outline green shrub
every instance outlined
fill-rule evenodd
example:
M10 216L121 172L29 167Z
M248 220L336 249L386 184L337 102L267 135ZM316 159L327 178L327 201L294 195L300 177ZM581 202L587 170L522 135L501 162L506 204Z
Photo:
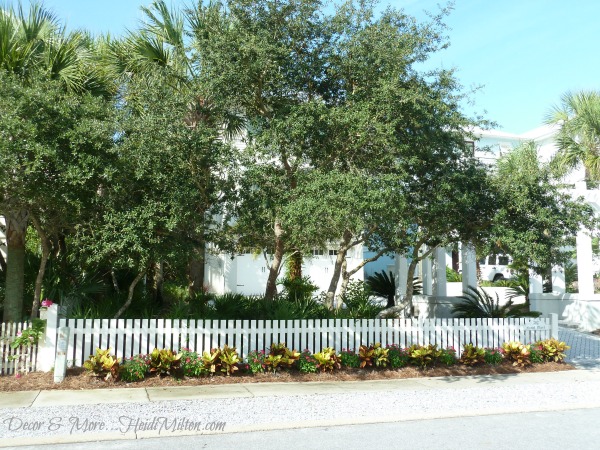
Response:
M529 311L529 306L526 304L514 304L512 299L508 300L504 305L500 306L498 294L497 293L495 301L486 291L469 286L468 291L461 297L462 301L452 306L451 311L457 318L496 318L519 317L539 317L540 313L535 311Z
M301 373L314 373L318 370L317 366L318 362L313 356L310 351L306 350L301 353L301 354L298 360L297 359L297 364L298 368Z
M252 351L248 354L247 361L250 371L254 374L259 373L263 373L266 367L265 360L265 352L261 350L262 351Z
M382 368L386 367L389 363L389 349L382 347L380 343L376 343L373 347L374 352L373 353L373 360L376 367Z
M415 365L423 369L433 366L437 361L441 354L441 350L438 350L436 345L430 344L426 346L412 345L408 350L409 355L411 364Z
M121 380L128 382L138 382L144 380L149 370L149 362L146 356L142 355L138 355L124 361L120 367L120 372L119 372Z
M180 365L183 375L187 377L199 377L203 376L208 375L208 371L204 365L203 361L200 355L196 352L192 352L187 349L182 349L180 352L181 356L180 361Z
M485 358L485 363L491 365L497 365L501 364L504 359L502 349L492 348L493 349L487 348L485 350L484 360Z
M389 351L388 356L390 362L390 366L394 369L402 368L408 365L410 358L408 352L404 349L400 348L397 344L387 345Z
M349 349L342 349L342 352L340 354L341 363L343 367L354 368L359 368L361 362L359 357L353 350Z
M202 359L202 363L207 373L212 375L213 374L220 370L221 366L220 356L221 352L219 348L214 348L207 352L203 352L201 359Z
M452 347L444 349L440 349L440 354L438 358L438 361L440 364L448 366L455 365L457 362L456 350Z

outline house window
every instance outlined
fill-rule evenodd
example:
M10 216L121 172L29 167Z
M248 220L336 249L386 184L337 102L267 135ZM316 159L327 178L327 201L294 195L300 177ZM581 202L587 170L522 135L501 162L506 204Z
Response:
M322 256L324 255L324 251L321 249L313 249L312 252L313 256Z
M338 250L336 249L329 249L329 256L336 256L338 254Z

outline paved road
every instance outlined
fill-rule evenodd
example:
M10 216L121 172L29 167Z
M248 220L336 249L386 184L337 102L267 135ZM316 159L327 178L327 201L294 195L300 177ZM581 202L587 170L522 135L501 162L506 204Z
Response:
M580 332L575 329L565 326L559 326L559 339L565 342L572 347L567 353L567 361L579 368L586 369L596 369L600 370L600 337L589 333Z
M153 438L125 441L121 440L53 445L19 447L23 449L67 450L87 450L100 447L115 450L130 450L142 448L146 450L163 450L167 448L193 448L231 450L242 448L301 450L307 448L324 448L335 450L374 448L468 450L472 449L519 450L543 449L552 450L577 449L581 450L596 449L600 440L600 408L564 411L536 412L401 422L279 430L227 434Z

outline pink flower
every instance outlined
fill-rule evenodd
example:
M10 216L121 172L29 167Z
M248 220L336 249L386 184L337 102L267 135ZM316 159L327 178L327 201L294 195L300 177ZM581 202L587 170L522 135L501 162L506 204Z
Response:
M21 378L21 375L18 371L15 375L15 378Z
M48 307L52 305L53 304L52 300L51 300L47 298L41 302L41 306L44 307Z

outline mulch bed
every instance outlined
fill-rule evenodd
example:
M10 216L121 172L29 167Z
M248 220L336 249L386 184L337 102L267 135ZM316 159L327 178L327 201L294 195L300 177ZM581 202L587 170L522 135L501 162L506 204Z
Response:
M72 368L67 370L67 376L62 383L53 383L53 373L34 372L23 375L19 378L13 376L0 376L0 391L61 390L105 389L186 386L214 385L244 383L279 382L324 382L397 379L430 377L508 374L539 372L552 372L568 370L575 370L573 366L563 363L554 363L536 364L523 368L513 366L508 361L497 366L488 365L477 367L456 366L446 367L436 367L424 370L413 367L406 367L398 370L346 369L331 373L302 374L297 372L280 372L275 374L269 373L252 375L244 374L235 374L229 377L222 375L217 375L210 377L175 379L171 377L151 376L140 382L130 383L119 381L107 381L91 376L82 368Z

